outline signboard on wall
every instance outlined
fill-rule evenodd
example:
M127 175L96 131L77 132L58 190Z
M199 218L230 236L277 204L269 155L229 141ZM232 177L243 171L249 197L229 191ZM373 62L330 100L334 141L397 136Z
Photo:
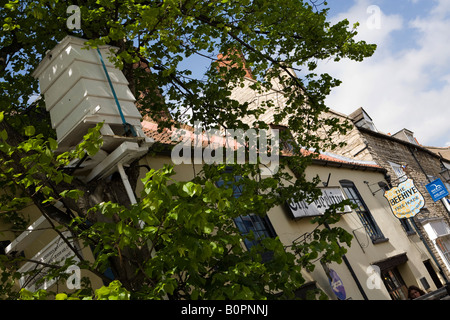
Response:
M312 217L314 216L323 215L327 209L329 209L332 204L338 204L345 199L341 190L339 187L330 187L328 188L321 188L322 194L318 199L311 203L307 203L306 201L295 202L291 201L288 203L289 209L292 214L294 218ZM343 213L352 211L350 207L346 205Z
M74 253L63 239L58 236L53 240L44 248L35 255L31 260L37 261L48 264L54 264L62 266L67 258L73 257L75 262L79 262L79 259L74 254ZM40 280L48 273L48 268L44 267L40 264L32 262L26 262L18 271L22 273L33 271L34 276L23 276L19 281L20 286L25 288L30 291L34 292L40 289L47 289L58 280L54 279L41 282ZM63 235L67 237L71 234L64 231ZM76 246L74 242L70 241L72 245ZM37 270L40 272L36 275Z
M445 186L443 182L438 178L432 182L426 185L426 188L432 198L434 202L436 202L440 200L449 195L449 193Z
M339 300L345 300L346 298L346 293L345 288L341 279L338 275L333 269L329 269L329 282L332 289L336 296Z
M389 190L385 191L384 196L388 201L392 211L395 216L400 219L414 217L424 207L425 203L423 196L418 190L415 186L413 179L408 179L403 182Z

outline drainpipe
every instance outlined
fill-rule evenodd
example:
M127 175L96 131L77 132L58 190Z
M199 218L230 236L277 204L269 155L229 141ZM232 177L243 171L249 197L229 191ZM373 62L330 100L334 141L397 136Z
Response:
M351 265L349 261L346 256L347 255L343 255L342 258L349 271L357 286L360 292L364 299L365 300L369 300L367 296L364 291L364 290ZM327 229L331 230L330 226L325 221L324 225ZM338 246L340 247L339 243Z
M415 161L418 165L422 172L430 183L432 182L431 180L426 173L424 169L418 160L414 152L410 146L408 148L413 157Z

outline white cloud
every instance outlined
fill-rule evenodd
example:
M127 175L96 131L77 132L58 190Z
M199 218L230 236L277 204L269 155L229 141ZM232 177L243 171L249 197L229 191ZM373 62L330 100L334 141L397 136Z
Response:
M349 20L351 26L352 25L357 22L359 23L357 39L360 40L364 40L369 43L373 43L382 44L391 40L391 33L395 30L400 30L403 26L403 18L399 15L392 15L388 16L383 13L382 7L372 4L373 1L365 0L356 0L356 4L348 11L331 18L331 22L336 22L345 19Z
M443 146L450 138L450 107L448 103L450 99L450 33L445 30L450 30L450 2L445 0L434 2L435 6L428 13L418 12L418 17L410 21L397 14L389 15L384 13L381 6L381 28L371 28L365 23L374 11L366 11L371 4L368 0L357 0L350 10L332 18L332 22L346 18L351 22L360 21L358 38L378 45L377 53L363 62L343 61L337 63L331 62L322 64L319 71L327 73L343 81L340 87L336 88L328 98L327 103L330 108L347 114L362 106L373 119L379 131L394 133L406 127L414 132L420 143L427 145ZM399 33L403 36L407 34L414 42L413 48L403 48L399 46Z

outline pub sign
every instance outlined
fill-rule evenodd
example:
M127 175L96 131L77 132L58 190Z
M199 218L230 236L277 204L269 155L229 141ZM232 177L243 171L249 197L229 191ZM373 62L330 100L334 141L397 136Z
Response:
M384 196L388 201L392 211L395 216L400 219L414 217L424 207L425 203L423 195L419 192L417 188L415 187L413 179L408 179L401 183L397 186L385 191Z

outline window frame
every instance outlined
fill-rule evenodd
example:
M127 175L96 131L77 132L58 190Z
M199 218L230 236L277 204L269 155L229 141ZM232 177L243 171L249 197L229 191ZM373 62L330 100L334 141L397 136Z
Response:
M272 225L268 216L261 217L258 215L252 213L247 215L241 215L238 217L233 219L234 224L244 238L244 243L247 250L256 245L265 237L276 238L277 236L276 232ZM242 189L244 187L234 184L232 184L234 198L239 198L243 191ZM253 240L246 239L245 237L251 233L252 231L256 238ZM224 184L224 180L220 180L216 182L216 186L220 187ZM233 171L232 167L228 167L225 169L225 173L232 173ZM242 177L238 175L234 175L234 182L238 182Z
M388 161L388 162L390 165L395 174L396 174L398 183L400 183L405 181L409 178L408 177L406 173L403 169L402 165L392 162Z
M340 180L339 182L343 191L343 193L349 201L350 200L353 204L357 205L357 208L353 209L357 214L360 220L363 225L366 232L369 236L373 244L384 242L389 240L384 235L381 230L363 199L361 195L353 182L349 180ZM353 191L353 194L347 191L349 190Z
M450 237L448 234L447 236L443 236L436 238L435 243L436 241L436 245L440 251L440 252L442 255L446 260L447 264L450 264Z
M416 232L411 225L409 219L399 219L402 226L407 235L412 235L416 234Z
M258 245L260 241L266 237L273 238L277 237L267 216L261 217L255 214L250 214L248 215L241 215L238 217L233 219L236 226L243 236L248 236L252 231L255 236L255 240L251 240L244 238L244 242L247 249L250 250L252 246Z

